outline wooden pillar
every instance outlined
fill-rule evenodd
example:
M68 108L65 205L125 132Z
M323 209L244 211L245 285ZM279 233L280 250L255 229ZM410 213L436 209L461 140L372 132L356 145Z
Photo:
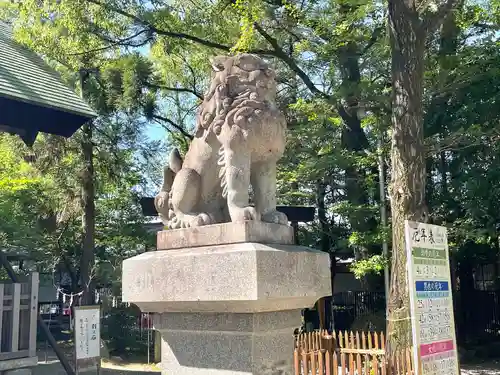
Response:
M39 279L39 274L36 272L32 272L30 280L30 319L29 328L30 332L29 341L29 349L30 357L34 357L38 354L36 353L37 335L37 327L38 305Z
M15 352L19 351L19 338L20 316L20 312L21 290L21 283L13 283L12 310L12 320L11 343L11 352Z

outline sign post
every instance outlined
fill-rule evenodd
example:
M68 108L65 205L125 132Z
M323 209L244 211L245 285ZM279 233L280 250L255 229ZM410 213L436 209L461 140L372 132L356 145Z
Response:
M74 318L75 349L76 369L77 374L86 372L99 373L100 367L100 347L101 343L100 336L100 306L80 306L74 308L75 313Z
M460 375L456 342L449 257L447 235L447 231L445 227L415 222L405 221L405 233L408 264L408 273L412 326L415 375Z

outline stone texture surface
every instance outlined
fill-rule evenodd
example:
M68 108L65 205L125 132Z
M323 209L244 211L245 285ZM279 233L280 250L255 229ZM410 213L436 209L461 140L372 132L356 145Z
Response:
M162 338L162 366L164 375L191 375L291 375L293 363L293 345L292 332L300 323L300 310L278 312L241 314L225 313L221 314L207 313L182 314L178 313L167 313L158 315L155 320L154 327L160 331Z
M2 375L32 375L32 369L30 368L20 368L18 369L14 369L2 371Z
M215 245L221 245L250 242L269 244L279 244L290 245L294 244L294 239L293 228L287 225L283 225L258 221L248 221L241 223L231 223L233 222L205 226L172 230L167 230L158 232L157 239L157 250L164 250Z
M32 367L37 365L37 357L24 357L22 358L2 360L0 362L0 371L4 372L5 371L23 370L30 371Z
M236 244L150 252L123 261L123 301L136 304L145 312L235 312L244 313L299 309L312 306L320 297L331 295L329 255L323 252L299 246L249 243Z
M217 223L253 220L282 224L288 224L287 216L276 210L276 163L283 154L286 142L286 121L276 104L276 86L275 73L260 56L249 54L239 54L235 56L222 56L214 58L212 79L197 116L195 136L183 161L177 149L172 154L168 164L164 169L164 181L160 192L155 198L155 205L162 221L170 229L193 227ZM249 204L249 188L252 184L255 207Z

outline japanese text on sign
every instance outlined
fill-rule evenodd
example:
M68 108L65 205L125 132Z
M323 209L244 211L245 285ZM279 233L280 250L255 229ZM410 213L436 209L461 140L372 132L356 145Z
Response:
M449 260L446 228L427 224L406 221L405 226L405 236L408 261L408 276L409 280L415 367L417 375L459 375L459 369L455 334Z
M99 357L100 355L100 311L99 307L92 307L93 308L85 307L75 307L75 339L76 359L83 359Z

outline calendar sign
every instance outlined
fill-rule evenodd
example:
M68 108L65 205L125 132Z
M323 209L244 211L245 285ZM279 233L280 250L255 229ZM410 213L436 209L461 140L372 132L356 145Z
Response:
M100 310L99 306L81 306L74 308L74 317L75 353L77 368L77 373L88 372L94 372L100 368L100 348L101 344L100 335Z
M447 236L447 231L445 227L415 222L405 221L405 238L408 262L408 276L409 280L414 356L416 375L460 375L456 342L451 282Z

